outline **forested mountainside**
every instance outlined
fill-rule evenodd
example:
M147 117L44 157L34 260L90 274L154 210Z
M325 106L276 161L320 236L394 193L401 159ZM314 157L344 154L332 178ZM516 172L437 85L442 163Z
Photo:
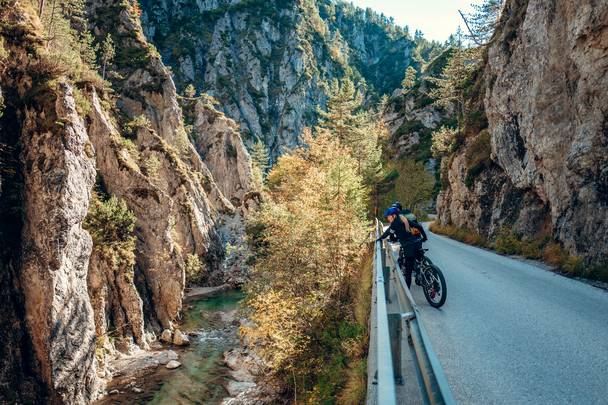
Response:
M192 133L200 139L194 146L186 133L175 87L169 71L143 36L135 3L107 0L85 3L76 1L22 2L3 0L0 9L0 145L1 263L2 273L0 302L3 344L0 354L0 402L53 403L87 403L103 392L107 359L137 347L146 349L153 336L167 330L173 332L182 307L184 289L188 283L217 284L234 278L223 264L226 241L233 237L224 233L221 223L239 221L251 190L251 163L234 124L202 99L194 112L197 124ZM204 160L196 149L204 150Z
M591 1L571 2L567 1L507 0L495 33L479 56L467 59L477 61L477 68L461 77L463 85L455 96L462 97L462 131L460 135L438 140L445 152L442 164L442 190L438 199L438 219L442 225L455 225L490 239L502 238L512 245L521 240L532 247L530 257L543 257L553 264L566 263L566 268L574 273L600 277L593 269L608 260L608 146L606 90L608 86L605 70L608 59L608 5ZM589 270L575 269L583 264L580 260L584 258ZM559 245L566 248L566 253L560 252ZM575 256L565 261L564 254Z
M157 47L165 62L171 66L179 89L192 84L199 90L207 92L219 101L224 112L239 123L247 141L262 140L269 148L274 159L284 150L301 144L300 134L305 126L315 125L318 107L324 109L331 81L347 77L367 86L367 96L377 100L381 95L392 93L400 84L406 67L412 66L419 70L421 64L437 46L424 41L420 34L415 38L386 17L375 12L354 7L348 3L326 0L244 1L144 0L142 4L142 21L146 35Z

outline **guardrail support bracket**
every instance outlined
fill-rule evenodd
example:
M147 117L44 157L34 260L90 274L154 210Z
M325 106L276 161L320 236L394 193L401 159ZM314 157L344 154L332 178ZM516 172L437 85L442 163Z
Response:
M393 367L395 380L397 384L402 385L403 383L403 378L401 370L401 344L403 327L402 329L402 313L393 313L388 315L389 329Z

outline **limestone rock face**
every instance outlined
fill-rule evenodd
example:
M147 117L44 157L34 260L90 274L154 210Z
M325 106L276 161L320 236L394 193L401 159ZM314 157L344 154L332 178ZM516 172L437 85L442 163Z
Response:
M244 146L236 123L214 108L210 103L201 98L195 105L193 128L196 148L204 162L209 169L220 190L225 197L229 199L234 206L240 206L244 196L252 189L252 169L249 154Z
M23 252L21 281L25 298L26 319L42 377L52 392L51 396L57 401L68 403L86 403L96 396L96 363L94 349L96 339L93 312L87 292L87 272L92 246L91 236L81 227L87 212L95 177L95 162L90 152L90 143L82 118L77 114L71 86L65 83L59 85L54 105L44 105L27 109L22 133L25 187L24 220L22 235Z
M536 0L509 0L506 6L496 39L489 48L485 74L485 109L489 123L493 167L492 171L481 175L470 190L465 187L461 158L466 152L466 147L449 163L449 187L439 199L440 221L459 223L464 217L472 217L467 223L492 235L500 222L530 222L536 230L544 226L574 254L600 261L608 260L608 148L607 133L608 101L607 97L608 79L605 72L608 61L608 4L587 0L572 2L561 0L547 2ZM509 217L511 211L498 209L501 200L511 205L532 201L531 208ZM487 188L488 181L496 185L491 194ZM531 236L528 230L523 236ZM493 202L484 204L490 198Z
M163 328L171 328L181 309L181 302L185 285L185 261L188 254L208 257L210 263L218 263L221 256L219 241L213 220L210 204L198 179L179 158L176 150L151 129L143 128L138 131L139 156L134 156L120 144L120 135L102 111L94 93L89 128L92 141L97 151L97 164L108 192L125 200L138 219L137 225L138 243L137 267L143 276L139 281L145 283L144 291L150 291L150 303L158 321ZM152 160L159 163L154 173L143 174L138 163Z
M451 118L453 112L431 104L422 102L424 97L429 98L425 94L428 90L423 87L416 89L410 93L405 93L400 89L394 92L382 115L390 136L390 143L386 150L391 157L413 157L423 160L430 158L430 140L433 132Z
M387 19L345 3L322 0L311 1L293 0L252 1L228 0L200 1L187 6L178 0L142 1L142 20L147 37L159 50L165 62L173 68L178 86L182 90L188 83L218 99L224 113L239 123L247 142L256 139L264 140L274 159L286 148L293 148L301 143L299 137L303 128L316 122L316 107L325 103L328 84L335 78L343 78L352 71L364 78L371 91L377 95L391 92L399 85L406 67L412 62L413 41Z

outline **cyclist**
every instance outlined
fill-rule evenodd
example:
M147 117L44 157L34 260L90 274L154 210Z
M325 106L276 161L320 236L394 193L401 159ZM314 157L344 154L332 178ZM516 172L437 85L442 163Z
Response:
M407 208L404 209L399 201L395 201L391 206L392 207L398 208L399 211L401 215L405 216L409 221L417 221L417 218L415 214L413 214L411 210Z
M427 241L427 236L422 226L416 221L411 221L401 214L397 207L390 207L384 213L390 224L387 230L376 241L380 241L386 238L390 235L394 235L401 245L400 252L400 260L402 258L405 269L405 278L408 289L411 285L412 272L414 268L416 256L422 247L422 243ZM418 231L420 235L419 237L414 230Z

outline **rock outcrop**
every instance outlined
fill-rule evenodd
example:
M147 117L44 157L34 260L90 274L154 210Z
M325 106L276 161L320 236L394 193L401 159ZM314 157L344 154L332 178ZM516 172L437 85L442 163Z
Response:
M467 163L468 157L479 143L478 136L470 139L445 166L448 183L438 202L439 221L468 227L492 238L503 225L514 228L521 237L531 237L540 232L558 239L573 255L583 256L595 262L608 261L608 130L608 114L606 94L608 79L605 73L608 62L608 5L590 1L571 2L560 0L547 2L536 0L508 0L497 31L489 47L483 75L485 90L484 105L489 124L487 165L472 178Z
M348 76L366 80L371 94L391 93L399 85L406 67L415 62L412 58L414 43L406 33L383 16L354 7L350 4L326 0L310 1L295 0L251 1L213 0L186 4L175 0L164 0L159 2L142 1L142 18L146 35L158 48L165 62L172 66L179 87L183 88L190 83L218 99L224 112L239 123L246 136L246 141L260 139L264 141L275 159L286 148L293 148L301 143L299 137L303 128L316 122L316 106L324 106L328 84L333 79Z
M89 403L100 395L109 372L106 355L139 353L163 328L172 333L180 316L185 286L194 279L207 284L223 284L229 277L224 264L226 233L220 228L227 219L243 220L234 205L243 206L251 187L249 157L234 124L213 109L200 112L214 118L197 129L214 172L207 167L186 133L182 112L170 73L144 37L134 7L128 2L108 0L89 1L90 24L99 41L112 36L118 55L107 67L109 83L102 80L76 49L67 62L54 47L66 45L47 44L46 31L34 10L14 0L0 7L0 202L2 223L0 229L0 300L2 335L6 349L0 350L0 403ZM132 229L118 229L114 222L95 225L90 216L111 197L125 206L124 210L113 213L134 218ZM120 232L133 244L123 249L121 240L103 240L91 226L109 227L109 238ZM187 337L175 329L172 344L187 344ZM75 31L53 41L70 43L79 34Z
M87 293L87 274L92 245L91 236L81 227L87 212L95 177L95 169L90 142L83 120L77 113L71 87L68 83L59 83L54 103L42 104L26 109L22 132L24 172L24 223L22 233L22 271L21 278L25 300L26 317L41 375L48 385L56 401L71 403L87 402L95 396L96 366L94 351L96 338L93 312Z
M235 207L240 207L246 194L252 190L252 171L249 154L244 146L236 123L214 108L212 104L205 98L201 98L195 102L193 117L193 130L194 144L198 152L210 171L214 179L222 179L218 186L223 195L228 198Z

